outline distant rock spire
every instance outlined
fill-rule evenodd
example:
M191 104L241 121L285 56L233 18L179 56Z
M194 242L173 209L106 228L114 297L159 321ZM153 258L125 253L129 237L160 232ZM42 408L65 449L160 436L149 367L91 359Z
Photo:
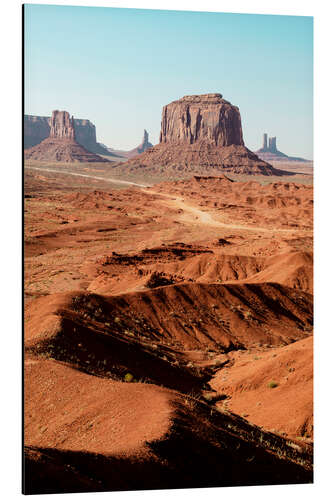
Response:
M147 145L149 141L149 135L147 131L145 130L147 129L144 129L144 133L142 143L142 145Z
M267 150L267 133L264 133L263 136L263 149L266 150Z
M136 148L135 147L135 152L136 154L140 154L146 150L147 149L153 146L149 141L149 135L146 129L144 129L144 133L142 141L140 145ZM134 154L134 149L133 152Z
M271 152L275 152L277 151L276 142L276 137L270 137L269 140L269 151Z

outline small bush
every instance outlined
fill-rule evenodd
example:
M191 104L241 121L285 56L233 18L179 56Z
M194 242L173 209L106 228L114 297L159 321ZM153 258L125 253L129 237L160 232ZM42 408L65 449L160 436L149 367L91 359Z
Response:
M274 381L270 381L268 384L268 387L272 389L272 388L276 388L278 385L278 383Z
M124 377L124 381L127 382L132 382L134 378L134 376L130 373L126 373L126 375Z

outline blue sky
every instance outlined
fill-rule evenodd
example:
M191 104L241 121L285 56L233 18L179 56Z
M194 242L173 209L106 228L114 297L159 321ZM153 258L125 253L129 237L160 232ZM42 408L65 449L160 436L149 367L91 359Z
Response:
M118 149L130 149L138 145L146 128L150 134L150 142L158 143L162 106L185 95L220 91L226 99L240 108L245 144L254 151L261 146L263 132L276 137L278 149L288 154L313 159L313 21L311 17L234 14L170 11L41 5L25 5L25 113L45 116L49 116L53 109L67 110L77 118L88 118L96 125L98 141Z

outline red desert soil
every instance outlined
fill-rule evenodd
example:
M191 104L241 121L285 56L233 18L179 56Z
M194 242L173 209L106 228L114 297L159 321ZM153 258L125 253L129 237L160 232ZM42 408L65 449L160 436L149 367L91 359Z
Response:
M25 445L47 448L57 448L117 455L122 453L127 454L144 453L146 448L145 443L161 438L168 431L172 410L170 404L171 395L165 390L153 385L122 383L88 375L65 365L48 360L40 361L32 359L26 362L25 373L26 377L25 426Z
M105 158L91 152L86 149L76 141L76 133L73 116L71 117L67 111L62 111L54 110L50 119L50 128L49 137L45 138L42 142L30 148L24 150L24 156L26 160L31 159L45 161L60 161L69 163L82 162L108 162Z
M258 283L271 282L277 282L294 288L298 288L308 292L313 293L313 256L312 252L290 252L277 255L266 259L264 269L253 276L242 281L245 282Z
M108 330L121 336L137 337L143 335L152 341L159 341L168 345L189 349L216 349L222 352L233 349L241 349L264 344L275 346L280 344L284 345L309 335L312 330L312 295L275 284L255 285L218 285L189 284L158 287L153 291L137 292L110 297L86 293L76 294L57 294L39 298L27 305L25 317L27 328L26 343L53 337L61 326L59 317L72 322L84 322L91 327L97 327L104 332Z
M201 177L149 186L139 178L113 179L112 166L85 163L72 165L29 163L25 171L25 358L26 488L27 492L91 491L303 482L311 482L312 394L312 211L313 197L312 186L290 181L290 176L264 184L220 177ZM267 388L270 381L279 385Z
M313 438L313 341L312 336L284 347L263 351L259 354L254 352L230 354L230 360L225 369L219 370L214 377L210 384L213 389L230 397L227 401L228 409L240 415L245 415L249 421L273 432L283 433L293 437Z
M116 382L88 375L56 362L31 359L26 361L26 411L25 423L26 469L30 493L53 493L61 484L64 492L77 491L142 489L153 488L250 484L294 483L311 481L311 456L308 451L273 434L267 433L232 414L214 411L205 403L193 397L151 385ZM60 459L65 464L64 471L59 466Z

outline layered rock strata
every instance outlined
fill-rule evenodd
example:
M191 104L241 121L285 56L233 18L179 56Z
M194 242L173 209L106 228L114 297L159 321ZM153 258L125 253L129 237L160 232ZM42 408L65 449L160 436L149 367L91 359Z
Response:
M129 169L132 174L136 168L151 167L158 168L165 173L166 169L183 172L190 171L203 173L220 172L230 172L248 174L281 175L286 173L274 168L245 147L243 137L240 112L238 108L224 99L219 93L186 96L163 107L160 136L160 143L121 165L123 170Z
M95 125L89 119L80 119L74 118L75 141L78 143L90 152L101 155L118 157L119 155L109 151L107 147L97 142L96 129ZM42 141L50 136L51 122L51 117L36 116L30 115L24 115L24 149L27 149L41 143Z
M222 147L232 145L239 145L244 146L242 131L241 120L239 109L223 99L221 94L205 94L203 95L185 96L181 99L173 102L163 107L160 137L160 143L179 144L190 144L199 143L203 140L205 144Z
M104 158L88 151L77 142L74 124L74 118L70 116L68 112L55 110L52 114L50 121L50 131L49 136L40 143L24 151L24 155L25 159L30 160L59 162L102 162L109 161Z
M52 138L62 139L71 141L75 141L74 117L70 118L70 114L66 111L62 111L54 110L52 114L50 126L50 133L49 137Z

